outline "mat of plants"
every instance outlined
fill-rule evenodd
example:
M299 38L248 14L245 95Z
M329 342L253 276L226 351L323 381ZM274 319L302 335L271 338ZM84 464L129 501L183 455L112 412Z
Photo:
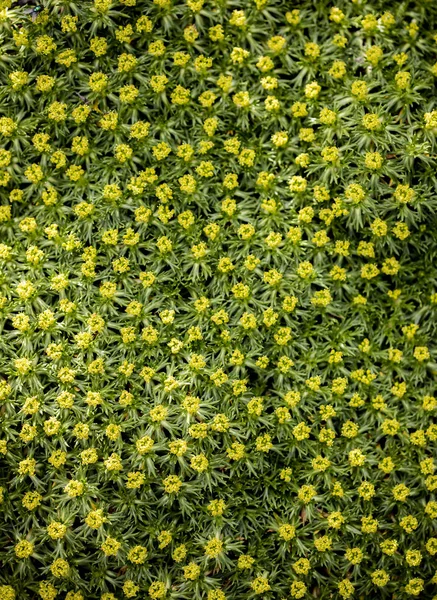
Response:
M437 1L329 0L0 0L0 600L144 600L437 599L437 174Z

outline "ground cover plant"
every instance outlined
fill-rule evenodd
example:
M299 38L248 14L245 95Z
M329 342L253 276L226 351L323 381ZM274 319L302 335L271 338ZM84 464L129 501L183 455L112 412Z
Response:
M249 599L437 598L436 350L437 282L436 156L437 2L234 0L47 0L41 3L0 1L0 600Z

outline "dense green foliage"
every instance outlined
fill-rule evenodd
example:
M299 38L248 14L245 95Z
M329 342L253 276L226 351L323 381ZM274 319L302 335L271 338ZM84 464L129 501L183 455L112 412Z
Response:
M0 1L0 600L247 599L437 598L436 359L437 272L436 155L437 2L304 1L295 6L284 0L44 0L41 6Z

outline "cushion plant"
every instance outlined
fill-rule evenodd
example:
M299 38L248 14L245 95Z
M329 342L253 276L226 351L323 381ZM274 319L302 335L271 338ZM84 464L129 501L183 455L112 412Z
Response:
M180 600L437 598L436 349L437 284L436 153L437 2L427 1L301 0L44 0L40 3L0 1L0 600L73 600L176 599Z

